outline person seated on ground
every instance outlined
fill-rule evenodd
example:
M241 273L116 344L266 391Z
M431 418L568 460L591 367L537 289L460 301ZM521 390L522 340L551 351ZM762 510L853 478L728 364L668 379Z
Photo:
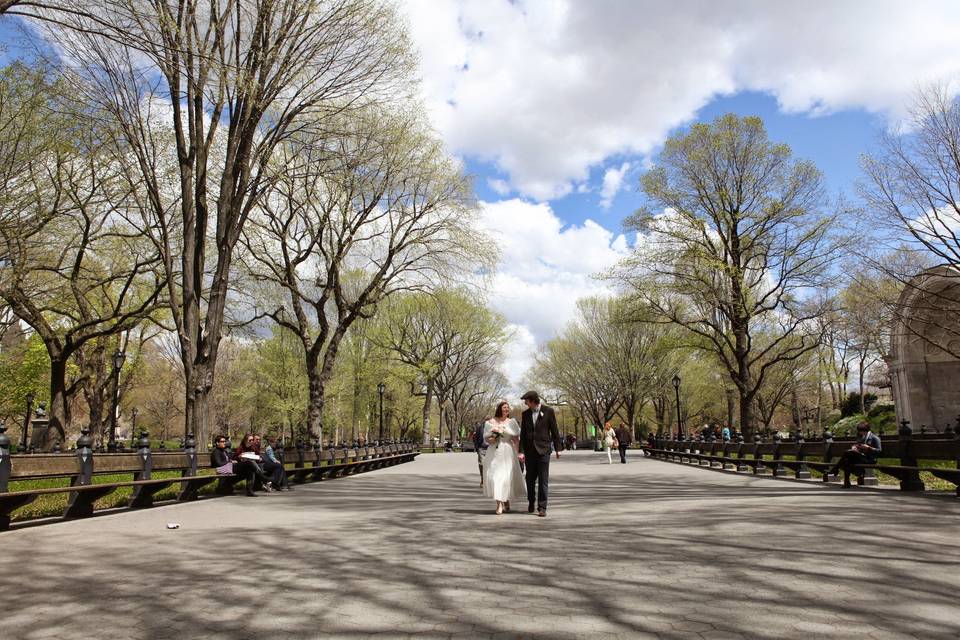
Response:
M883 450L880 438L870 430L869 422L863 421L857 425L858 440L849 450L845 451L839 460L830 471L829 475L835 475L842 469L844 473L844 487L848 489L851 485L850 478L851 473L858 476L858 482L862 482L865 470L855 465L875 464L879 453Z
M268 437L267 440L268 445L263 454L263 468L265 473L270 476L273 487L279 489L294 490L290 484L283 464L277 456L275 447L278 441L276 437Z
M248 433L244 437L240 444L234 452L234 473L243 477L246 482L246 495L254 497L254 484L257 479L261 480L265 491L270 492L274 490L270 479L264 472L261 466L263 459L255 450L256 442L254 434Z

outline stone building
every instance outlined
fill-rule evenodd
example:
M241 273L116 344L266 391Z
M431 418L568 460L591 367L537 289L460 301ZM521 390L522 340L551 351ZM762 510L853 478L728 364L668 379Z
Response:
M915 432L924 427L941 431L949 424L955 424L960 414L960 310L960 270L946 265L927 270L912 279L907 285L899 298L891 333L891 347L887 362L890 368L892 389L898 421L909 420Z

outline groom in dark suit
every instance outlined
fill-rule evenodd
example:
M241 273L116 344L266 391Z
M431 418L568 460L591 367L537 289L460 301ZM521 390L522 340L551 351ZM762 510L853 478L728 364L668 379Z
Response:
M526 465L526 484L528 499L528 512L533 514L536 497L537 516L545 518L547 505L551 443L558 459L560 455L560 439L555 414L553 409L541 403L540 395L535 391L528 391L522 396L527 408L522 414L520 441L522 455Z

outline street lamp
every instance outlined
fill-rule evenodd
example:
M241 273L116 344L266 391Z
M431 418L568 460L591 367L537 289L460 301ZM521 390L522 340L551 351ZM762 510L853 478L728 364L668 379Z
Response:
M673 386L675 387L676 397L676 409L678 428L681 440L684 434L681 417L679 388L681 383L680 375L674 375L672 379Z
M378 384L377 389L379 396L379 441L383 442L384 435L383 404L383 397L385 390L385 384L382 382Z
M108 445L108 452L117 452L116 434L117 422L117 413L119 401L119 383L120 371L123 365L125 358L125 352L118 351L113 354L113 387L110 426L110 431Z
M32 409L35 396L33 392L28 392L26 395L26 400L27 406L23 424L22 435L20 443L18 447L18 453L26 453L28 449L28 429L32 412Z
M136 444L136 419L138 414L138 410L135 406L131 411L132 424L131 425L131 448L135 448Z

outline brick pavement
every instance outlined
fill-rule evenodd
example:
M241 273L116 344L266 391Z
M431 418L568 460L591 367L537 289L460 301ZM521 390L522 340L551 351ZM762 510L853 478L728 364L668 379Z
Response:
M54 638L552 638L960 638L960 616L955 597L960 561L960 503L956 500L841 489L719 473L633 457L628 465L607 465L605 455L578 451L553 462L549 518L529 517L521 501L515 513L497 517L479 491L475 456L468 454L421 455L416 462L372 473L299 487L292 493L217 499L0 533L0 636L7 640ZM181 522L179 530L166 530L166 522Z

